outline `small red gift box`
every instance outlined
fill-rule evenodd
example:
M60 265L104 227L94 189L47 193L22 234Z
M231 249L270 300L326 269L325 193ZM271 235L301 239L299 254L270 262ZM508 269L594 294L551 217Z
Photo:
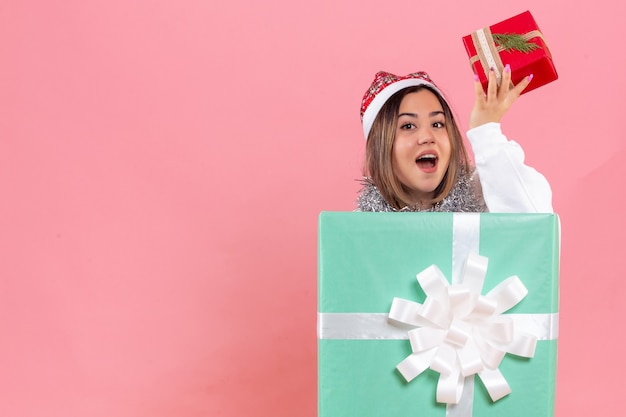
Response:
M520 14L498 23L478 30L462 38L470 60L470 64L486 92L488 81L488 73L490 68L494 68L499 83L505 65L509 63L512 71L512 83L516 84L526 76L533 74L533 79L523 92L523 94L557 79L558 77L548 46L533 17L528 10Z

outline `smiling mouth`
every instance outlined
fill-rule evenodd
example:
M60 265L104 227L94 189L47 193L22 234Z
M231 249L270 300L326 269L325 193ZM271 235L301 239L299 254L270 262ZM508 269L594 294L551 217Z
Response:
M430 170L436 167L438 160L437 156L433 154L426 154L419 156L415 161L419 168L427 170Z

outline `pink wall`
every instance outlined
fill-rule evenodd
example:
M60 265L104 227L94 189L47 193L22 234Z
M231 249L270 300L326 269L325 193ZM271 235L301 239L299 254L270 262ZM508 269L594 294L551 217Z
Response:
M561 333L556 416L620 415L623 373L621 320L625 314L624 216L618 214L622 197L615 192L626 173L623 127L626 61L620 49L625 8L616 0L585 2L530 0L521 5L500 1L459 2L456 7L412 1L389 3L367 0L343 2L155 0L62 1L13 0L0 5L0 328L0 416L134 416L316 416L316 221L320 210L352 210L363 149L358 113L362 93L379 68L402 74L424 68L445 89L465 127L472 100L472 78L460 37L478 28L530 8L548 39L561 78L557 82L522 97L504 121L507 134L524 145L528 162L546 175L554 189L554 205L563 222Z

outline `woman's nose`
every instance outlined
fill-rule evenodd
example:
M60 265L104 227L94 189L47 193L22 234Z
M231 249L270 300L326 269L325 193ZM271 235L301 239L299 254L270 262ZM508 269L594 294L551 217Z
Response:
M429 129L423 129L423 131L419 132L418 140L418 144L423 144L430 143L434 142L434 137L431 130Z

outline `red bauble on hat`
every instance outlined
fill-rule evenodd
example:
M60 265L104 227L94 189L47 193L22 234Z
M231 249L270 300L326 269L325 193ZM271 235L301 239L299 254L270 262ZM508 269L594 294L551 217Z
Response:
M393 94L405 88L414 86L425 85L433 89L442 95L426 72L419 72L411 73L405 76L399 76L383 71L379 71L376 75L370 87L365 93L363 98L360 112L365 138L367 140L369 133L378 113L382 107Z

